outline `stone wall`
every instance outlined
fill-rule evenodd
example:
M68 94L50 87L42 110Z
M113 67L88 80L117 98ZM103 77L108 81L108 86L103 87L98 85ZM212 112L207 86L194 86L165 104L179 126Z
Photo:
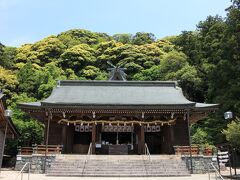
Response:
M192 157L193 173L194 174L203 174L208 172L209 171L213 171L213 167L210 164L213 162L216 168L217 166L217 161L212 162L214 161L211 160L216 159L216 156L207 156L199 155L195 155L193 156ZM182 158L186 163L189 170L191 169L191 163L190 156L182 156Z
M15 167L15 171L16 170L20 171L24 165L25 163L29 162L31 163L30 167L30 171L33 173L44 173L45 157L45 155L39 154L35 154L31 155L17 155L16 163ZM52 163L53 159L54 161L56 156L54 155L47 155L46 158L46 169L48 169L51 165L51 161Z

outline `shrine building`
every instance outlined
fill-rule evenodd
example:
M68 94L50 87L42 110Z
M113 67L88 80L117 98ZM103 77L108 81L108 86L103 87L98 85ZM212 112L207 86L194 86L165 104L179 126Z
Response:
M113 68L111 77L106 81L101 81L63 80L59 81L49 97L42 101L29 103L23 103L19 104L20 108L32 117L45 124L45 145L62 145L64 154L87 154L90 143L91 145L93 154L143 154L146 145L151 154L174 154L174 146L182 146L190 144L189 125L204 118L210 113L215 111L218 105L192 102L185 98L181 89L175 81L127 81L121 69Z

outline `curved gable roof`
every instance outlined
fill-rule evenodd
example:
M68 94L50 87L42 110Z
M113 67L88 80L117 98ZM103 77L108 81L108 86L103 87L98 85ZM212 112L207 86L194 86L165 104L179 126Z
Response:
M156 81L153 82L149 81L59 81L59 85L55 88L50 96L42 102L42 105L50 104L73 105L125 105L195 105L195 103L188 100L183 96L181 88L177 87L174 81L170 82L166 82Z

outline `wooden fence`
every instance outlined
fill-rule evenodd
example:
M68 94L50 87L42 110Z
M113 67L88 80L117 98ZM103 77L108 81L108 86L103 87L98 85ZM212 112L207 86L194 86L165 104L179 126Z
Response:
M197 155L201 154L206 155L213 155L213 149L211 148L205 148L201 150L199 146L192 146L191 149L191 154L193 155ZM175 154L180 155L189 155L190 153L190 146L174 146Z
M61 154L62 150L62 145L49 145L48 144L47 149L45 145L34 145L31 147L19 147L18 150L18 154L24 155L41 154L46 154L44 153L51 154Z

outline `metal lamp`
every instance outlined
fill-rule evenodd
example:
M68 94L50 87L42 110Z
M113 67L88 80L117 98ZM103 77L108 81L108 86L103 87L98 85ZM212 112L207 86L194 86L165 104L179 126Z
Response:
M224 119L229 120L227 119L232 119L233 117L233 113L230 111L226 112L224 114Z
M13 114L12 110L7 109L6 111L5 109L4 116L7 117L12 117Z

